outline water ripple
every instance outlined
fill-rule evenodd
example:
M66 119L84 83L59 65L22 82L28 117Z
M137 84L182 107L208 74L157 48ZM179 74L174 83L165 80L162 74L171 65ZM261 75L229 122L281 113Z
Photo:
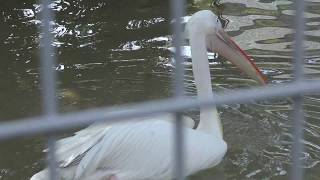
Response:
M126 29L135 30L137 29L151 27L149 26L162 22L166 21L165 20L165 19L161 17L155 17L157 18L153 18L148 20L130 20L127 25L126 28Z
M247 16L227 16L227 19L230 21L228 25L226 30L229 31L239 31L241 27L251 26L255 24L254 21L259 19L263 20L262 19L268 20L272 19L276 19L276 17L272 16L254 15L249 15Z
M238 3L243 4L248 8L254 8L268 10L278 10L278 6L281 5L288 5L292 4L292 2L288 0L274 1L273 1L269 3L265 3L257 1L247 0L241 1L241 2L238 0L224 0L223 3L229 3L236 4Z

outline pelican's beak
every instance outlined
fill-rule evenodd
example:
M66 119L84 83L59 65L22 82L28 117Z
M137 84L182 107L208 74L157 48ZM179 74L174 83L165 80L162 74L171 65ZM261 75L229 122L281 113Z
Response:
M254 63L251 57L244 52L223 30L217 30L217 34L214 45L213 50L218 53L224 57L239 68L239 69L245 73L253 79L264 85L268 82L266 78L261 72L257 66Z

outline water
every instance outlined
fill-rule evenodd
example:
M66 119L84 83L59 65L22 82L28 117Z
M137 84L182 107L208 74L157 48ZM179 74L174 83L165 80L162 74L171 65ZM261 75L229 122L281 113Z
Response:
M158 99L171 96L170 78L172 73L172 60L168 49L170 45L169 12L169 2L141 0L137 1L70 1L56 0L50 5L57 13L57 19L54 23L55 46L59 64L56 68L59 78L58 87L59 109L61 113L96 107L117 105L132 102L140 102L144 100ZM218 107L223 123L225 139L228 143L229 150L222 163L218 166L200 173L191 177L191 180L212 179L288 179L290 166L291 131L291 104L285 99L274 99L248 104L237 104ZM246 50L253 56L257 64L274 84L286 83L292 79L292 33L291 24L293 16L293 3L288 0L264 0L256 1L224 0L221 7L210 7L211 2L207 1L188 2L187 10L188 16L201 9L210 9L229 21L226 30ZM42 7L34 1L23 2L5 1L1 9L1 29L0 102L0 121L11 120L39 115L41 111L39 81L38 37L37 29L41 24L37 16ZM0 142L0 180L27 179L33 174L44 167L44 136L10 141ZM303 159L305 170L305 179L318 179L319 174L320 134L320 95L305 96L304 104L306 117ZM307 0L308 9L305 14L307 23L305 71L307 79L319 79L320 75L320 0ZM209 60L215 91L221 91L257 85L240 72L236 68L220 58ZM185 84L188 95L195 95L195 87L193 83L190 60L186 60ZM186 112L197 120L197 112Z

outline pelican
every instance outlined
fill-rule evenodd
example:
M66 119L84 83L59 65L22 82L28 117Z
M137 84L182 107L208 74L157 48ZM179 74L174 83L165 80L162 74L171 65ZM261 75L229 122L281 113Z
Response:
M65 180L86 180L90 179L99 180L155 180L174 179L174 154L173 150L174 140L174 118L170 115L155 115L157 116L147 117L140 119L133 119L124 123L109 124L105 123L97 123L77 132L72 136L57 141L56 155L59 163L59 178ZM247 54L225 33L217 16L210 11L204 10L196 13L191 17L187 24L187 31L189 35L192 57L192 63L198 99L203 99L212 98L213 96L207 53L207 50L218 53L223 56L234 64L249 76L260 83L265 84L266 80ZM186 175L190 175L202 170L213 167L221 162L227 150L227 144L224 140L222 126L216 108L212 108L200 109L200 123L196 129L192 129L192 123L186 123L183 128L183 132L185 137L185 142L183 148L185 152L185 171ZM45 169L31 177L31 180L44 180L48 179L48 169ZM184 118L186 122L190 122L190 118Z

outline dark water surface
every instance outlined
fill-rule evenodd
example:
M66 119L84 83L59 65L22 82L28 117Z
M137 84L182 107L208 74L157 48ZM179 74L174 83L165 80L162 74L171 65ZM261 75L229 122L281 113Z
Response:
M170 44L169 13L169 3L165 1L147 0L130 1L126 0L91 1L87 0L56 0L50 5L57 13L54 29L56 52L59 64L56 68L59 78L58 87L59 109L61 113L96 107L117 105L132 102L140 102L144 100L158 99L171 96L170 78L172 73L172 62L168 48ZM218 166L193 176L191 180L213 179L288 179L290 164L290 151L292 138L291 129L291 104L285 99L277 99L243 104L226 105L218 108L223 122L225 139L228 143L229 150L223 162ZM0 121L13 120L19 118L39 115L41 111L40 101L38 44L39 40L38 28L41 24L38 17L41 7L36 1L7 1L2 1L0 25L1 54L0 73ZM253 56L257 64L274 84L286 83L292 80L292 33L293 6L292 1L286 0L222 0L223 7L211 7L209 1L188 1L187 14L190 15L201 9L210 9L229 21L226 30L246 50ZM34 137L0 143L0 180L18 180L27 179L33 174L44 167L44 137ZM319 179L320 173L320 95L305 96L304 108L306 120L303 158L305 170L305 179ZM307 23L305 48L306 46L305 74L308 79L320 79L320 0L306 0L308 8L305 14ZM215 91L221 91L257 85L236 69L219 57L210 61ZM185 83L188 95L195 95L195 88L192 76L190 61L186 61ZM197 112L187 112L191 116L197 118Z

